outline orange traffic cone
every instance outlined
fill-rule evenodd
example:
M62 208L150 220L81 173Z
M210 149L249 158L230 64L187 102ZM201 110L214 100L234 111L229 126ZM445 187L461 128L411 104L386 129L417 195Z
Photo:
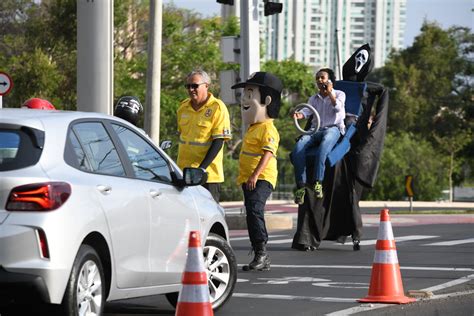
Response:
M182 278L182 284L183 286L179 294L175 316L213 316L213 310L210 301L207 275L205 271L199 231L191 231L189 237L188 254L184 272Z
M388 209L383 209L380 214L380 223L376 247L368 296L357 301L362 302L391 303L404 304L416 301L412 298L406 297L404 293L400 270L392 228Z

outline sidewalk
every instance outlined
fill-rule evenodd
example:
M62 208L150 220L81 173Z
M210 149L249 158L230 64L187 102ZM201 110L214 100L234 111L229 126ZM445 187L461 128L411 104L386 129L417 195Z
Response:
M474 203L470 202L429 202L417 201L413 203L413 214L394 215L394 225L399 225L457 223L474 223L474 214L423 214L422 211L448 211L452 210L461 211L474 211ZM293 201L285 200L271 200L267 202L265 210L265 217L266 225L268 230L278 230L293 229L297 219L298 207ZM360 201L359 204L363 218L364 226L378 225L379 221L378 215L381 209L387 208L391 211L407 211L411 208L409 201ZM230 230L245 230L246 226L245 209L242 201L232 201L230 202L220 202L226 212L226 220Z

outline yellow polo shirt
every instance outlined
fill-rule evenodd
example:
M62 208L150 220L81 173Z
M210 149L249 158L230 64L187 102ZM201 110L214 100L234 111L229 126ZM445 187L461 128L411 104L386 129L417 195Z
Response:
M196 111L192 108L190 98L184 100L180 105L177 112L177 118L179 137L179 146L177 164L182 169L185 167L198 167L204 158L209 149L211 144L214 139L222 138L226 140L231 138L231 134L229 114L227 108L223 102L209 93L208 101L201 108ZM208 183L218 183L224 181L223 162L223 149L221 149L215 159L207 168L208 176Z
M268 120L260 123L256 123L250 126L244 137L239 159L239 175L237 179L237 184L245 183L252 174L259 162L265 151L269 151L273 153L273 156L266 167L257 179L261 180L265 180L272 184L274 189L276 186L278 172L276 156L280 139L279 134L273 123L273 119Z

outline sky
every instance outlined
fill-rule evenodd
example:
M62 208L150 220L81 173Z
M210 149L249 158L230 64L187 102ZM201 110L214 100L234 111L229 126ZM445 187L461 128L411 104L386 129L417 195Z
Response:
M431 22L437 22L444 30L453 25L465 26L474 29L474 13L472 10L474 7L474 0L407 0L407 20L404 39L404 43L405 47L410 46L413 42L414 38L420 33L420 29L425 18ZM190 9L200 13L205 17L216 15L220 15L220 9L221 5L214 0L163 0L164 3L172 2L178 7Z

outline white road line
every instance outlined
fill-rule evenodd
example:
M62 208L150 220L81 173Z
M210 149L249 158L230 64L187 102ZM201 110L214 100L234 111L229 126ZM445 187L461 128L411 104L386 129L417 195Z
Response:
M374 310L392 306L395 306L392 304L368 304L341 310L324 315L327 316L345 316L359 313L361 312ZM432 300L443 299L449 297L451 298L454 297L473 294L474 290L462 292L446 293L448 294L435 295L429 298L424 298L423 301L428 300ZM379 314L383 314L382 312Z
M231 236L230 241L249 240L249 237L248 236L245 236L241 237L232 237ZM275 238L286 237L288 236L286 235L269 235L269 239Z
M440 237L438 236L416 235L411 235L407 236L395 237L395 239L396 243L400 242L418 240L436 238ZM271 240L268 241L268 244L281 244L290 243L294 240L291 238L292 239ZM372 239L374 240L363 240L359 243L362 245L375 245L377 241L378 240ZM347 242L345 245L347 246L348 245L352 246L352 242ZM344 245L342 244L338 243L338 245ZM236 239L231 239L231 241Z
M436 236L418 235L408 235L410 236L405 236L395 237L395 242L397 243L406 241L419 240L426 239L437 238L440 236ZM359 243L362 245L375 245L377 241L378 240L363 240Z
M354 303L358 299L352 298L344 298L322 297L296 296L290 295L283 295L267 294L245 293L232 293L232 297L246 298L263 299L267 299L290 300L300 300L309 301L326 302L349 303Z
M456 240L440 242L435 243L425 244L422 246L450 246L463 244L470 243L474 243L474 238L469 238L471 239Z
M271 264L271 268L284 268L319 269L325 268L330 269L372 269L372 266L364 266L342 265L293 265L275 264ZM401 266L400 269L405 270L431 271L437 271L460 272L474 272L474 268L462 268L440 267L411 267L407 266L405 267ZM243 266L245 264L239 264L239 266Z
M430 291L432 292L437 291L460 284L468 282L474 279L474 274L470 275L451 281L435 286L423 289L421 290L424 291Z
M279 244L290 243L294 240L292 238L290 239L274 240L270 240L266 243L271 244Z

